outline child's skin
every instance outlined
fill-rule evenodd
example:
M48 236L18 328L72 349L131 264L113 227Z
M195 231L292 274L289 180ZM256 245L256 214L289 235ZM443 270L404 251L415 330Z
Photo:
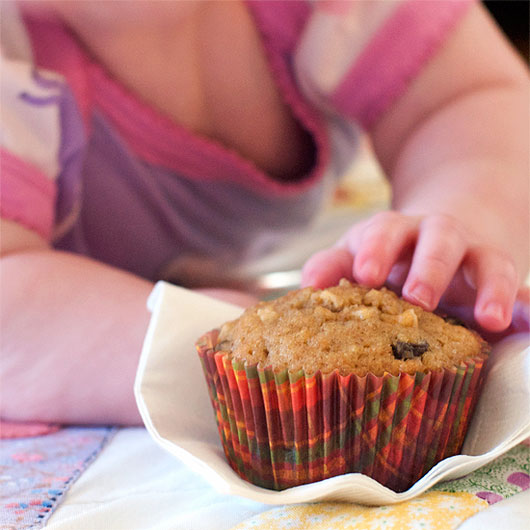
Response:
M442 299L445 305L473 319L487 332L501 332L509 326L516 294L529 269L529 237L528 72L478 4L472 7L441 50L369 132L377 155L391 182L393 191L393 211L378 215L355 226L332 248L318 253L304 266L304 283L319 286L334 284L344 276L373 287L387 282L402 290L406 299L432 311ZM133 424L141 422L131 390L148 317L145 305L152 283L82 256L53 250L36 234L11 221L3 221L1 237L2 267L2 311L1 416L5 419ZM304 137L279 96L265 60L256 29L242 2L157 2L158 9L140 2L125 15L118 2L54 2L46 6L60 15L94 56L123 84L180 124L232 147L273 175L296 175L306 163ZM243 294L217 290L211 294L246 305L253 299ZM263 101L269 111L265 115L248 102Z

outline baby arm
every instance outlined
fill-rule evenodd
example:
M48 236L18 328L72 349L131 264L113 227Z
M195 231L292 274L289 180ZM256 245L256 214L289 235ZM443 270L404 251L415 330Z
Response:
M380 214L355 226L332 248L315 255L304 267L304 283L320 286L335 283L342 275L371 286L378 286L386 282L401 290L405 298L429 310L440 304L469 319L474 318L485 330L500 331L509 325L516 293L528 270L529 247L528 174L528 73L479 5L472 7L443 47L401 97L373 125L370 131L376 154L391 181L393 192L393 211Z
M34 233L12 222L2 220L2 302L1 306L2 346L1 380L2 394L0 417L10 420L37 420L58 422L139 424L140 420L132 392L135 370L149 317L145 303L152 286L149 282L81 256L52 250Z
M141 420L134 400L133 386L136 369L149 318L145 303L153 284L141 278L82 256L53 250L35 233L11 221L2 220L1 295L1 313L2 361L0 365L0 418L15 421L37 420L64 423L140 424ZM244 294L220 289L209 290L205 293L239 305L247 305L254 299Z

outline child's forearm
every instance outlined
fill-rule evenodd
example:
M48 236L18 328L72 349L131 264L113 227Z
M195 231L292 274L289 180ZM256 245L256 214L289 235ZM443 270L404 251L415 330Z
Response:
M0 418L15 421L37 420L63 423L142 424L132 392L139 356L150 315L146 307L147 298L152 288L151 282L85 257L44 248L40 250L19 251L6 254L1 261L1 307ZM256 302L255 297L242 292L224 289L202 289L202 293L236 305L247 306Z
M446 104L418 126L408 139L394 165L392 175L394 193L393 206L398 210L410 215L446 214L459 220L463 226L477 236L477 244L491 246L508 255L513 261L522 282L528 273L529 247L529 169L528 84L514 84L478 88Z
M149 282L86 258L51 250L12 253L1 259L1 312L0 417L11 420L37 420L58 422L140 424L141 420L133 397L133 383L138 360L149 317L145 301L153 285Z
M508 252L515 259L519 274L526 274L528 265L528 221L529 129L528 70L480 5L474 5L440 52L434 57L405 93L371 130L378 157L392 181L395 208L413 214L447 213L459 219L478 234L487 235L489 242Z

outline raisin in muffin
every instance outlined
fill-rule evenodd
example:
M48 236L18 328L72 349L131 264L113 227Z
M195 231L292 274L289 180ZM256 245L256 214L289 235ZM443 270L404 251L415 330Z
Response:
M261 302L245 311L242 316L205 335L197 344L226 456L233 469L243 478L263 487L281 489L352 472L363 473L398 492L407 489L441 459L459 453L478 393L489 346L477 333L468 329L455 320L443 318L404 301L387 289L371 289L342 280L339 285L322 290L307 288L294 291L276 300Z

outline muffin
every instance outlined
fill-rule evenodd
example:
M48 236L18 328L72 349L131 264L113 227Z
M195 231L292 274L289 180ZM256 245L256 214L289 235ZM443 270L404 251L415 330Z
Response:
M245 311L240 318L206 334L197 343L225 454L232 468L243 478L259 486L279 490L347 473L362 472L395 491L405 491L439 461L460 451L478 394L489 346L477 334L453 319L443 318L404 301L387 289L370 289L342 280L338 286L322 290L307 288L293 291L278 299L259 303Z

